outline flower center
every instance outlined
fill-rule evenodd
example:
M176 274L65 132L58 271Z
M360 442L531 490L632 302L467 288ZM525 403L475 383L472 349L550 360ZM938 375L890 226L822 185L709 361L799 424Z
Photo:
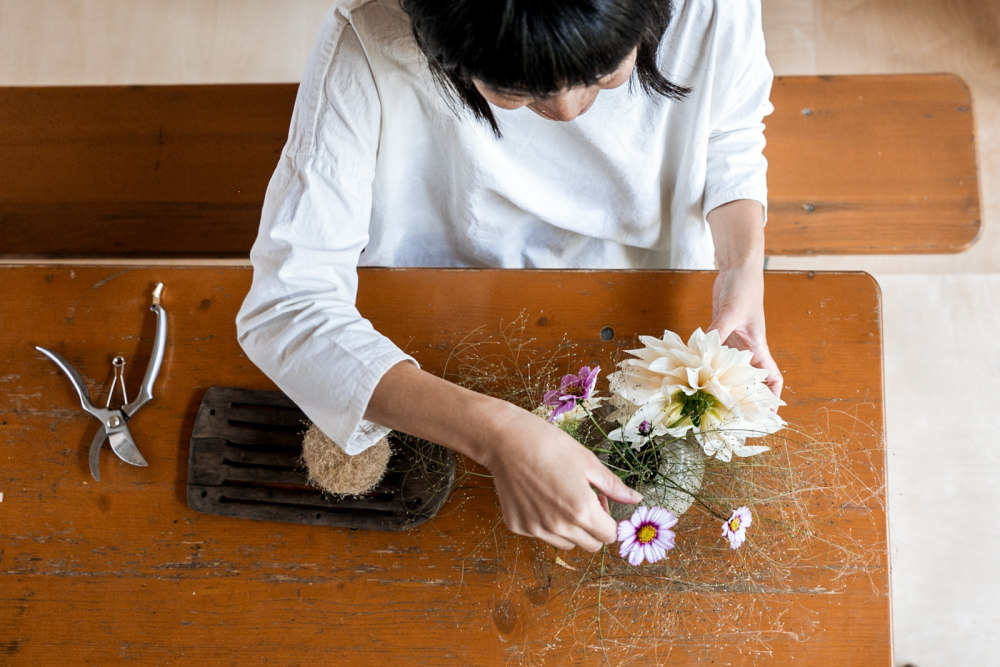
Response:
M732 518L729 522L729 527L732 532L737 532L741 524L741 519L737 516Z
M700 427L700 423L704 414L717 405L717 399L711 394L702 390L698 390L694 394L690 395L680 392L681 414L685 417L689 418L695 427Z
M653 541L657 534L657 528L653 525L648 523L641 526L636 533L638 542L642 544L647 544Z

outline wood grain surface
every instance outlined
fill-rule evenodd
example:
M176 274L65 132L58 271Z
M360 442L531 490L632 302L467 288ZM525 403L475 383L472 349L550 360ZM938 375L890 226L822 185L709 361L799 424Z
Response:
M246 257L255 236L265 189L287 135L296 88L293 83L165 86L31 87L0 89L0 258L147 258ZM981 227L972 102L965 84L955 75L894 75L890 76L778 77L772 91L775 113L767 119L770 198L767 251L772 255L960 252L974 242Z
M975 243L981 224L975 129L970 91L959 76L943 75L776 77L771 96L776 111L765 121L769 170L769 213L767 233L767 253L774 255L929 253L960 252Z
M198 405L209 385L273 388L236 345L233 320L252 273L242 268L3 267L0 271L0 387L3 397L0 431L0 661L9 664L94 663L133 658L144 663L415 664L715 664L890 665L889 560L886 543L880 308L878 286L865 274L771 273L767 277L770 342L786 376L784 416L799 429L815 432L841 447L846 485L810 500L810 519L829 542L815 541L806 561L778 578L702 591L670 580L627 586L625 577L596 579L590 554L556 551L504 531L491 482L472 466L436 518L408 533L389 534L201 515L186 506L188 444ZM606 368L621 347L634 345L637 333L686 332L709 323L712 274L680 272L606 272L363 270L358 306L378 327L435 373L469 336L520 320L528 349L548 350L573 342L572 364L599 362ZM163 303L170 317L169 342L153 401L129 423L149 468L130 467L103 451L99 484L89 477L86 449L98 423L83 412L66 378L32 346L48 345L77 366L97 400L103 399L113 354L128 357L127 382L135 387L144 370L154 329L148 291L155 281L165 282ZM862 568L837 558L834 536L848 536L867 554ZM729 557L725 548L704 554L705 558ZM622 562L609 550L608 565Z

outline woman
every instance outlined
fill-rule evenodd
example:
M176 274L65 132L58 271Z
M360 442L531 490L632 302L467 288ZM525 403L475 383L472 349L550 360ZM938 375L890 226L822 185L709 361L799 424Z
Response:
M493 475L507 527L559 547L595 550L615 539L615 526L598 495L621 502L640 500L588 451L558 429L514 405L461 388L420 370L413 360L373 329L356 310L357 265L588 268L718 268L712 325L729 344L750 349L777 394L782 380L766 346L763 309L763 228L766 193L762 130L772 75L764 55L758 3L687 0L673 8L668 0L401 0L344 0L331 9L300 87L287 145L268 189L259 236L252 252L254 283L238 317L239 339L250 357L348 454L360 453L392 428L443 444L486 466Z

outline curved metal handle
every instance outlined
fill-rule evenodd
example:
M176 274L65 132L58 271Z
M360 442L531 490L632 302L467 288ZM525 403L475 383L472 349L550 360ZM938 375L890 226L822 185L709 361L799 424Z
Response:
M103 422L105 412L95 407L90 400L89 392L82 377L76 369L64 358L60 354L40 346L35 346L35 349L41 352L57 365L70 380L80 399L82 408L87 412L99 419Z
M135 400L122 407L122 410L129 418L154 397L152 391L162 363L166 345L168 320L167 314L160 302L163 287L163 283L157 283L153 292L153 302L150 308L157 316L156 328L150 361Z

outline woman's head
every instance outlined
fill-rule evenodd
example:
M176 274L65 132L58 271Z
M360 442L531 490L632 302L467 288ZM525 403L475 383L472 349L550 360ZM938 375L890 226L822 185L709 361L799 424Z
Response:
M633 65L639 82L647 92L678 99L688 91L667 81L656 67L656 50L673 13L670 0L400 0L409 16L415 37L428 58L434 77L499 134L499 129L486 98L498 106L510 108L527 104L535 111L553 119L565 120L586 110L598 90L617 86L631 77ZM545 99L558 102L546 110Z

